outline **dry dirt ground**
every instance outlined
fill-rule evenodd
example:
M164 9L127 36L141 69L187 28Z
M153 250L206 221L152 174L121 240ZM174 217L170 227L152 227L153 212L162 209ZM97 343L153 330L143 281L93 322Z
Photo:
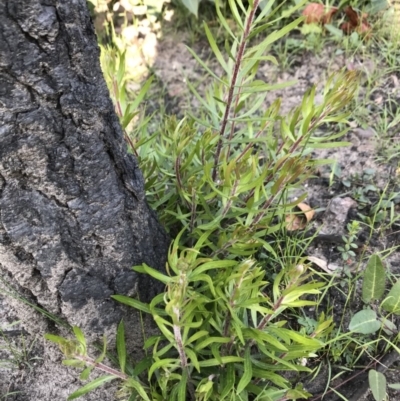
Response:
M362 71L363 77L359 104L365 104L366 121L368 126L360 127L357 119L351 118L352 128L345 137L352 146L317 153L315 157L327 157L337 160L337 174L331 182L331 169L327 167L319 170L314 178L310 179L304 188L308 195L307 201L317 212L312 225L322 233L331 235L332 240L314 241L308 250L308 254L325 260L342 274L346 267L337 248L336 239L346 232L346 226L349 221L360 218L358 214L369 215L379 200L379 196L386 187L387 193L396 194L393 198L395 216L400 213L399 154L389 161L384 158L387 144L382 138L393 138L388 142L391 148L399 147L400 135L399 124L386 133L378 120L388 108L395 110L400 104L400 68L379 76L376 71L383 71L386 67L380 60L379 53L373 53L368 57L338 55L336 47L328 46L316 55L306 50L290 56L290 66L284 68L266 64L261 65L257 78L271 83L297 80L297 84L284 90L272 92L267 96L266 108L277 97L282 97L282 113L286 112L300 103L304 93L313 83L320 88L330 72L334 73L343 67ZM10 326L16 319L5 295L0 292L0 374L0 401L61 401L82 385L75 370L61 366L61 355L57 348L44 340L42 333L34 335L23 331L23 323ZM189 42L189 34L184 32L173 33L161 38L146 25L126 32L131 45L128 67L136 71L146 71L148 66L158 79L147 105L148 111L155 112L162 110L169 114L184 115L185 111L196 109L197 103L190 94L186 81L200 83L197 89L202 90L206 83L203 71L190 54L186 46ZM360 231L357 242L366 249L366 255L392 248L396 248L385 261L388 270L395 275L400 275L400 252L396 247L400 244L400 223L388 225L383 231L376 229L370 238L370 232L365 228ZM110 384L81 399L90 400L113 400L117 386ZM200 40L192 44L197 54L218 72L218 68L205 42ZM361 375L338 389L347 398L352 400L352 394L366 383L366 377ZM323 369L317 379L305 386L316 396L323 392L327 382L327 370ZM332 289L331 298L335 300L334 305L335 314L340 316L345 307L343 292ZM386 374L389 382L398 382L400 364L394 362ZM389 400L400 400L400 393L389 392ZM366 391L356 399L374 400ZM349 376L345 375L330 385L337 386ZM339 400L338 396L331 394L323 400ZM360 300L354 307L354 312L362 305ZM368 184L375 186L368 191L364 190ZM372 83L368 81L371 76L377 77Z

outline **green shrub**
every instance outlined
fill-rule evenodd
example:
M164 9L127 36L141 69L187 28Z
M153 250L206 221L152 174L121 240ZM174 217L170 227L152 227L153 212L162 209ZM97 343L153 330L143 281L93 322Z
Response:
M290 84L270 84L256 79L257 67L264 61L276 63L275 59L267 54L270 45L299 25L301 18L275 32L267 32L273 1L256 16L255 12L259 2L254 0L246 11L240 2L230 1L232 14L241 31L240 38L234 35L223 15L217 10L221 24L232 38L232 45L224 55L219 49L209 29L204 27L211 47L224 72L224 76L217 76L191 51L214 81L204 96L190 86L200 107L197 114L178 120L174 117L167 117L161 131L148 135L146 118L135 130L131 140L145 178L149 203L156 209L163 224L174 238L168 257L167 274L163 274L145 265L134 267L137 272L150 275L165 284L165 292L155 297L149 305L124 296L114 296L117 300L152 315L161 333L145 340L147 357L136 365L133 371L127 372L124 327L120 324L117 336L119 370L102 365L102 356L96 360L88 356L85 340L79 329L75 328L76 341L48 335L49 339L59 343L67 356L69 366L86 367L83 378L95 367L109 373L76 391L69 399L75 398L112 379L122 379L122 391L131 400L281 400L306 398L310 395L299 384L294 387L284 373L309 371L304 362L325 345L322 340L332 328L332 319L322 316L313 332L309 335L291 328L284 311L315 304L309 297L319 294L324 284L314 280L299 252L288 259L282 259L268 238L275 233L285 229L285 217L306 195L293 198L292 191L299 188L316 166L330 161L311 159L312 149L347 145L343 142L335 142L344 132L326 135L317 130L324 123L346 122L346 115L340 111L351 99L357 85L354 73L343 73L329 79L323 92L323 100L318 105L315 100L316 89L312 88L305 94L302 103L287 116L280 115L280 100L276 100L268 109L262 110L267 92ZM130 120L126 113L134 113L135 107L127 106L123 89L113 93L117 102L126 104L119 115L126 128ZM265 39L255 45L249 41L262 31ZM276 264L280 266L279 272L272 274ZM267 282L266 270L271 282Z

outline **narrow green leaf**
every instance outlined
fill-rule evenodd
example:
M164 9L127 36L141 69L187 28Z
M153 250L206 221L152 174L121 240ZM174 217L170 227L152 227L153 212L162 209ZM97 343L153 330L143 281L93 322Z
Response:
M228 33L232 38L233 40L237 40L237 39L236 35L234 35L227 21L223 15L222 11L221 13L221 8L220 1L218 0L215 1L217 16L218 14L218 19L219 21Z
M386 378L383 373L379 372L375 370L371 369L369 372L368 376L369 384L371 391L374 397L375 401L384 401L386 398Z
M137 95L134 101L129 104L129 110L132 112L137 109L148 91L152 82L154 78L152 75L150 78L146 80L146 81L143 85L140 91Z
M112 375L105 375L96 379L82 387L70 395L67 400L72 400L82 396L83 395L95 389L100 386L106 382L116 379L117 379L117 377Z
M288 24L280 30L270 33L267 38L258 45L248 50L245 56L245 59L251 58L253 59L257 59L264 54L267 49L269 45L275 42L295 28L305 19L301 17ZM240 73L241 77L247 77L249 72L253 66L252 62L247 64Z
M247 346L245 351L244 358L244 365L243 367L244 369L242 377L241 377L236 390L238 395L243 391L250 382L252 378L252 366L250 348L251 347Z
M252 93L272 91L286 88L294 85L298 82L294 80L292 81L287 81L282 83L272 84L267 84L262 81L253 81L251 84L244 86L241 87L241 94L248 93Z
M126 352L125 335L124 324L122 319L118 326L117 333L116 343L118 358L120 366L122 373L125 373L126 359Z
M83 370L79 377L80 380L82 381L86 381L88 379L91 372L93 368L93 367L90 366Z
M187 355L190 360L190 361L196 370L200 373L200 368L196 353L189 349L190 348L185 348L185 351Z
M382 308L388 312L395 313L393 314L400 315L400 280L398 280L393 286L389 293L383 301L381 305Z
M206 330L201 330L193 334L186 342L185 340L185 345L188 345L202 337L209 334L210 333Z
M95 363L99 363L102 362L105 357L107 348L107 344L106 337L107 336L103 335L103 348L101 354L95 359Z
M134 308L150 314L152 313L148 304L146 304L140 301L126 296L120 295L114 295L110 297L114 299L117 301L132 307L134 307ZM163 316L166 316L167 314L164 310L156 308L154 309L159 315Z
M50 334L46 334L44 335L45 339L46 339L52 342L62 345L64 345L70 341L62 337Z
M133 378L129 378L126 383L126 385L135 389L137 393L141 396L143 400L148 401L150 401L150 399L147 394L145 390L142 385L138 381Z
M204 27L207 38L210 44L211 48L215 55L222 68L224 69L227 74L229 74L229 69L217 45L211 32L208 27L206 23L204 21Z
M221 362L216 359L210 359L202 361L199 362L199 366L202 367L218 366L218 365L230 363L243 362L244 360L243 358L235 356L225 356L221 357Z
M175 358L165 358L167 359L162 359L157 361L153 363L148 372L148 380L150 380L153 374L156 370L160 368L165 367L175 368L179 366L179 360Z
M187 49L201 66L218 82L226 86L228 86L229 85L218 76L209 68L191 48L187 46ZM203 100L203 99L194 88L193 86L189 85L189 87L197 97ZM188 84L190 84L189 81ZM209 109L209 107L206 108Z
M342 142L323 143L318 143L314 142L308 145L309 148L312 149L323 149L341 147L346 147L352 144L351 143L351 142L340 141Z
M223 380L224 378L224 384L223 391L222 389L220 400L224 400L231 391L235 383L235 368L233 364L228 364L225 366Z
M172 280L172 278L163 274L157 270L145 264L140 265L142 266L135 266L134 265L133 270L140 273L145 273L151 276L159 281L164 283L165 284L169 284Z
M228 0L231 11L234 18L236 22L239 26L242 31L243 31L244 27L243 26L243 22L240 16L239 10L237 8L236 4L237 0Z
M400 390L400 383L395 383L393 384L388 384L388 388L389 387L395 390Z
M374 310L363 310L356 313L351 320L349 326L349 330L357 333L366 334L370 334L374 333L380 329L381 323L377 320L377 316Z
M84 363L84 362L77 360L74 359L72 360L67 359L62 361L62 365L75 367L78 368L83 368L85 366Z
M73 331L78 341L85 349L86 351L86 341L83 332L78 328L80 327L74 326L73 329Z
M381 260L378 255L374 254L370 258L366 267L363 280L362 289L362 298L364 302L368 303L372 300L376 300L380 299L383 295L385 290L386 277L385 276L385 269Z
M138 376L143 372L149 368L152 365L153 359L151 355L144 357L140 362L136 364L134 368L133 373L134 376Z
M196 352L197 352L211 344L216 343L228 343L230 342L230 338L228 337L210 337L197 344L194 348Z
M188 374L186 369L183 369L181 379L178 385L178 388L177 401L186 401L187 399L187 384Z

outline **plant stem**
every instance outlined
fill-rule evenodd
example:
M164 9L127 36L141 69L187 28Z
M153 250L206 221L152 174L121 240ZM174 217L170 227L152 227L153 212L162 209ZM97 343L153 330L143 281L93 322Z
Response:
M234 92L240 68L242 63L243 57L251 27L255 16L255 12L258 7L260 0L254 0L253 6L247 18L241 42L239 46L236 60L230 84L227 101L222 122L221 127L219 134L219 138L217 146L217 150L215 155L212 176L213 181L215 182L217 175L217 170L222 149L222 143L224 138L226 127L228 122L229 116L233 101L234 96Z
M98 369L115 376L121 379L122 380L126 380L130 377L129 376L104 364L99 362L97 362L92 358L86 356L80 355L74 355L75 359L82 361L89 365L93 366L94 368Z

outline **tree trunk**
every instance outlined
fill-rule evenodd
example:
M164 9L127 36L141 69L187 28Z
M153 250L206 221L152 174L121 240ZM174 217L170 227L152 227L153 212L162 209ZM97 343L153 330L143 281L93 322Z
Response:
M157 269L164 269L168 244L167 235L146 203L143 178L134 157L127 152L121 129L106 87L99 64L99 50L85 0L2 0L0 6L0 270L4 280L8 277L38 305L88 332L103 332L115 326L124 314L124 308L109 297L114 294L133 295L137 289L141 298L148 300L159 290L145 277L139 277L130 269L133 265L145 263Z

